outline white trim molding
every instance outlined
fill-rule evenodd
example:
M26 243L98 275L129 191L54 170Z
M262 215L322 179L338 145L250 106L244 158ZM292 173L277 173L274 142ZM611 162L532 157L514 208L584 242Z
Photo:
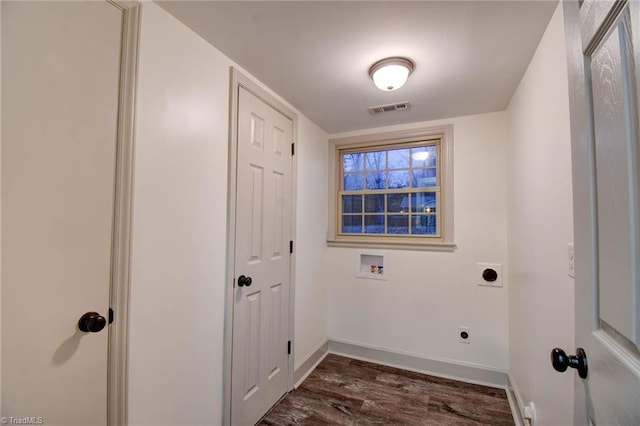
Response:
M291 120L293 124L293 143L297 146L298 130L298 118L296 113L279 100L232 66L230 70L229 119L228 185L227 202L227 257L225 279L225 316L224 339L223 412L223 425L227 426L231 425L231 387L232 361L234 290L233 292L234 271L236 202L237 180L237 142L238 131L237 124L240 86L245 89ZM295 347L294 341L295 285L295 275L296 253L295 249L290 259L289 326L289 340L292 342L288 365L288 390L293 389L294 381L294 368L293 364ZM291 240L296 242L297 168L297 155L293 155L292 160L292 185Z
M506 390L507 396L514 420L516 426L522 426L526 425L524 417L523 408L524 407L521 396L519 392L514 379L512 375L509 372L507 379L507 383Z
M325 359L329 352L329 345L328 341L326 341L321 345L307 357L307 359L302 362L299 367L296 368L294 374L295 388L298 388L302 383L315 369L321 362Z
M123 19L122 30L119 97L116 164L111 265L110 306L113 310L113 323L108 327L109 333L107 396L107 417L109 426L126 426L128 422L128 349L131 243L133 204L135 112L137 77L137 72L141 6L139 2L131 1L108 1L122 12Z
M328 235L327 244L331 247L348 247L436 251L453 252L456 248L454 241L454 197L453 124L448 125L426 126L410 129L387 131L378 131L359 135L343 136L337 135L329 140L329 179L328 186L329 214ZM441 179L439 208L441 225L439 238L429 238L377 236L338 235L338 206L337 195L339 187L338 150L350 147L385 145L397 143L414 143L435 138L440 138L440 169Z

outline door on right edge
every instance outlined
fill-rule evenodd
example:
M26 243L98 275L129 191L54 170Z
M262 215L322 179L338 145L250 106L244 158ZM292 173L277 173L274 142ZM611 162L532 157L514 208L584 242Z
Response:
M638 1L571 1L564 4L567 41L571 108L576 284L576 347L584 348L588 362L587 378L581 380L576 373L574 411L574 423L582 425L640 425L640 284L640 161L638 100L640 5Z

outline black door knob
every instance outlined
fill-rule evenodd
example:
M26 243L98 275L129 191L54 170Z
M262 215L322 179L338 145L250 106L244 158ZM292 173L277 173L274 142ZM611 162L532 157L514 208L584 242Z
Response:
M554 369L559 372L564 372L569 367L576 369L579 375L582 379L586 379L588 372L588 362L586 354L583 348L576 348L576 355L567 355L564 350L555 347L551 352L551 361Z
M242 275L238 277L238 286L240 287L245 286L249 287L252 283L252 281L251 277L247 277L243 275Z
M107 324L106 318L95 312L87 312L79 319L78 323L78 327L81 331L86 332L96 333L102 330Z

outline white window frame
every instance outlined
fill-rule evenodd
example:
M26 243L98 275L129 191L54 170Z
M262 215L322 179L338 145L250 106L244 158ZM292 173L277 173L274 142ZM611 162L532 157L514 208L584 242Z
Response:
M330 247L348 247L394 249L440 251L453 251L456 247L453 237L453 124L435 127L425 127L335 138L329 140L329 233L327 242ZM340 178L342 170L340 162L340 150L355 148L369 149L377 147L389 148L396 144L407 144L421 142L435 139L439 139L440 162L438 172L438 178L440 187L438 208L440 236L401 236L365 234L361 235L347 234L340 234L338 227L340 222L339 217Z

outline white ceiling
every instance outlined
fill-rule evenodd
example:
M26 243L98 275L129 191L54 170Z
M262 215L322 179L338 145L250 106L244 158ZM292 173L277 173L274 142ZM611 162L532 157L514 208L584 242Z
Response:
M518 84L557 5L556 1L477 1L254 1L158 1L161 6L296 107L328 133L504 110ZM406 85L395 92L383 92L377 89L368 75L368 69L375 61L390 56L405 56L415 62L415 68ZM411 109L370 115L366 107L409 100Z

